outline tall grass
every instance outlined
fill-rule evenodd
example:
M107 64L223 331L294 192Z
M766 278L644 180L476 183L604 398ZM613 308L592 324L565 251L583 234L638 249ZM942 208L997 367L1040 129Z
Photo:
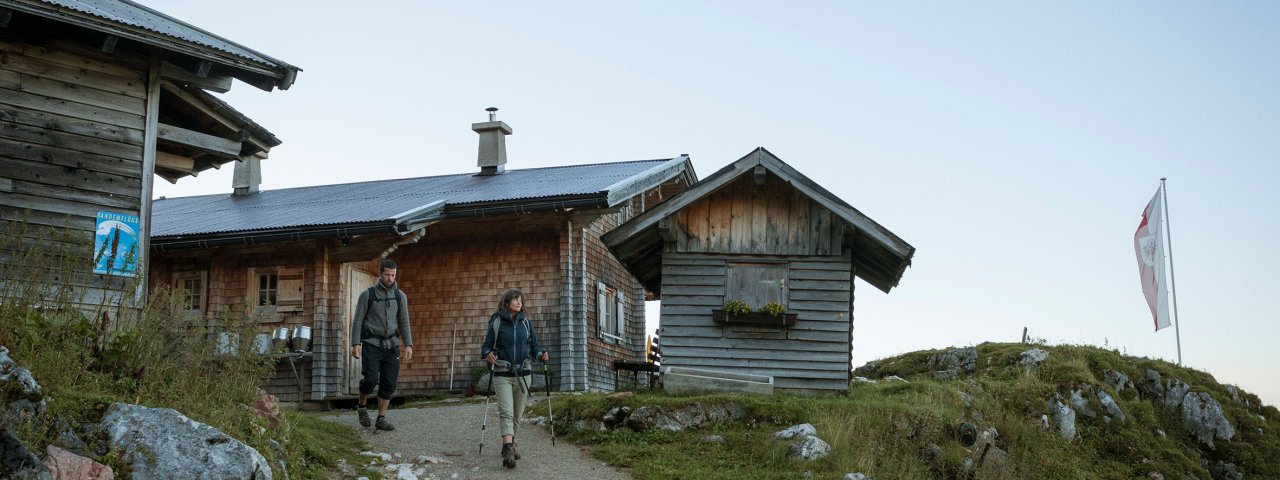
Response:
M182 297L162 287L140 296L139 279L92 275L91 240L66 228L35 228L24 222L10 222L0 237L0 344L9 347L11 357L31 370L43 388L47 409L14 430L28 447L58 444L59 424L97 422L111 403L122 402L174 409L195 420L214 427L252 446L277 466L275 450L269 446L271 439L280 442L293 475L303 472L310 476L325 468L333 449L311 446L312 439L335 435L328 427L321 428L314 422L303 422L303 430L295 430L294 421L270 430L266 420L246 408L275 367L277 357L250 349L259 324L245 308L211 317L192 314ZM100 459L117 469L128 468L110 454ZM0 407L14 399L15 391L0 391ZM350 449L365 446L350 430ZM241 347L233 351L225 347L227 339Z

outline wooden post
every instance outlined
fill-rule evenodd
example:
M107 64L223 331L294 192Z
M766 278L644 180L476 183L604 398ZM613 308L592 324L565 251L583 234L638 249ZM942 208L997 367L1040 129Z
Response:
M1028 343L1027 342L1027 328L1025 325L1023 331L1022 336L1022 340L1020 341L1024 344Z

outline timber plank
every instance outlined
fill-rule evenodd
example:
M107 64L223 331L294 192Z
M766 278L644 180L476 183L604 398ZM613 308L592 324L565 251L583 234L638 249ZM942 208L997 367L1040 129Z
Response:
M750 202L745 182L749 177L744 175L726 187L731 210L730 217L731 225L727 252L736 253L751 253L749 248L752 229L750 224L751 214L749 210Z
M92 232L96 227L96 211L93 217L72 216L37 210L27 211L28 206L15 206L11 207L0 207L0 220L16 222L25 221L30 225L72 229L70 230Z
M143 99L146 95L144 78L140 76L119 76L90 70L83 68L77 68L18 53L8 53L0 57L0 68L44 78L55 81L64 82Z
M20 40L0 36L0 50L16 53L29 57L38 58L47 62L109 75L136 79L140 82L144 82L148 66L146 60L135 54L120 50L108 55L94 48L69 41L57 41L39 44L35 44Z
M103 210L104 205L65 199L18 193L2 192L0 196L0 203L18 206L22 208L31 208L33 212L40 211L77 217L95 218L95 223L98 211ZM116 207L123 212L127 211L135 215L136 209L131 209L126 206Z
M807 362L840 363L847 359L847 352L820 352L796 348L792 349L785 348L790 344L786 342L773 341L775 348L754 349L740 348L732 348L724 346L704 346L696 347L674 346L662 346L663 357L691 357L701 355L717 356L723 359L740 360L773 360L780 364L788 362Z
M100 155L45 145L35 145L7 139L6 131L0 129L0 157L7 157L37 162L49 163L76 169L86 169L104 173L108 173L126 176L141 176L141 159L130 159Z
M691 295L681 295L663 299L663 306L704 306L714 308L719 308L724 304L723 295L701 295L697 296Z
M789 285L792 290L818 290L835 291L850 292L850 283L846 281L828 280L817 280L803 279L797 280L793 278Z
M753 183L748 186L747 198L749 203L748 208L750 212L749 227L749 241L748 252L755 254L769 254L768 244L768 224L767 219L768 215L767 192L766 185L757 186Z
M726 274L726 265L722 264L718 265L708 265L704 266L698 265L673 265L667 264L662 267L662 275L687 275L710 276L722 276Z
M52 113L9 105L0 105L0 120L52 130L92 137L104 141L108 141L137 146L143 146L143 134L141 130L99 123L72 117L57 115Z
M10 139L27 143L52 146L89 153L121 158L141 160L142 154L141 146L102 140L91 137L23 124L0 119L0 136Z
M143 126L144 118L142 114L129 113L87 105L64 99L45 96L17 90L12 88L4 88L0 83L0 97L4 97L6 103L26 108L87 120L94 122L141 130Z
M850 271L822 270L790 270L789 275L792 280L800 279L807 280L848 281L850 280Z
M119 94L97 89L25 74L21 74L20 81L20 90L31 93L113 110L126 113L145 113L145 99Z
M789 254L804 256L813 254L812 246L810 242L810 211L812 201L802 192L798 189L792 189L792 213L793 217L791 222L792 234L795 239Z
M89 204L98 204L108 207L135 209L140 206L139 190L135 190L132 196L128 195L106 194L100 191L36 183L16 179L13 183L13 187L9 192L34 196L55 198ZM90 185L80 185L86 187Z

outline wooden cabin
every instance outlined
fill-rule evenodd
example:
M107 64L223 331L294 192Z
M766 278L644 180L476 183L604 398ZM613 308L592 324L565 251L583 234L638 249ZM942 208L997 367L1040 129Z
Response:
M195 289L202 315L213 315L248 308L259 315L263 335L279 327L310 326L313 338L310 356L302 364L303 401L347 400L359 392L360 364L349 355L351 318L358 295L375 282L379 260L389 258L398 263L397 283L407 296L415 356L401 366L398 395L419 395L465 388L471 381L471 370L484 364L478 354L488 320L507 288L521 288L541 343L552 353L553 386L560 390L613 390L612 361L642 361L645 351L643 286L602 246L600 235L697 181L687 155L668 159L506 170L504 137L512 131L503 121L473 124L480 136L479 172L262 191L246 196L213 195L164 199L156 201L152 272L153 285L169 282L180 288ZM266 388L284 402L298 399L297 385L286 363Z
M158 176L170 182L233 162L246 178L281 140L207 91L226 92L236 79L267 91L289 88L299 69L133 2L0 0L0 223L19 240L0 253L0 278L21 275L20 257L36 245L59 250L66 266L51 272L63 284L81 288L85 306L133 298L130 284L146 271L153 179ZM59 242L50 241L50 228L59 229Z
M605 244L661 303L660 332L664 368L676 366L774 377L774 388L804 393L846 392L850 376L855 277L887 293L897 284L914 253L914 248L888 230L760 147L669 200L633 218L604 236ZM762 314L730 315L723 311L727 301L746 302L754 311L773 301L786 311L781 315Z

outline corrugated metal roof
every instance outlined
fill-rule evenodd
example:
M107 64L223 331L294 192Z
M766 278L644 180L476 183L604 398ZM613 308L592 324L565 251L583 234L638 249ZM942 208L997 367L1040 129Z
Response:
M492 176L477 176L472 173L269 190L246 196L224 194L158 199L153 204L153 237L184 236L394 221L396 216L442 200L446 207L478 203L572 197L607 196L609 187L642 174L662 164L676 160L688 161L686 157L678 158L511 170Z
M133 34L142 36L141 40L174 46L183 45L193 45L228 54L276 73L284 77L291 77L300 69L291 65L139 4L126 0L21 0L0 2L21 10L52 18L94 20L92 25L83 25L101 31L124 35ZM285 78L286 83L291 82L291 78Z

